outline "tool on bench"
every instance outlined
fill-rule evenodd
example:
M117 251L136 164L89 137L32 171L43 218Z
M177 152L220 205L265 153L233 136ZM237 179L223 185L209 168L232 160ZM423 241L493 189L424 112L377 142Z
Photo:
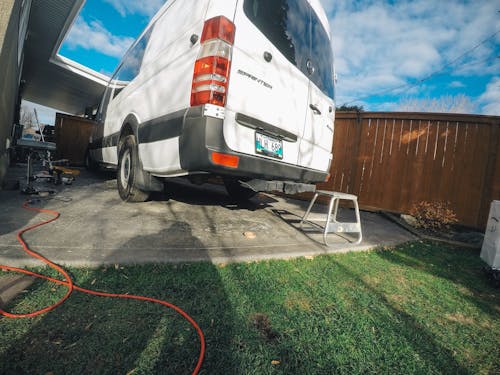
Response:
M22 138L17 141L16 147L23 148L28 151L27 161L26 182L26 187L22 191L23 193L28 194L37 194L40 192L33 187L32 182L36 180L36 178L33 173L33 161L37 159L41 159L50 163L50 153L56 150L56 144L51 142L36 141ZM38 178L43 178L39 174Z
M52 161L51 155L56 149L55 143L50 142L36 141L25 139L19 139L17 142L17 146L28 150L26 180L26 187L21 191L26 194L37 194L41 192L34 188L32 182L39 179L46 179L52 182L56 185L64 184L71 184L80 173L80 171L76 169L71 169L64 166L69 162L65 159L56 161ZM33 164L34 160L42 160L44 166L48 168L48 173L46 172L39 173L35 175L33 173Z

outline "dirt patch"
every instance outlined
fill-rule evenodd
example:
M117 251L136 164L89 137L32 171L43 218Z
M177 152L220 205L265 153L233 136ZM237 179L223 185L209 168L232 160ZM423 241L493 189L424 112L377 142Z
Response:
M449 321L458 323L466 325L475 325L477 324L475 320L460 313L456 313L458 314L447 314L445 315L445 319Z
M394 304L398 305L402 305L407 302L407 297L403 295L397 294L387 294L386 297L388 301Z
M251 316L251 320L253 325L257 330L267 341L271 342L275 342L279 340L280 335L277 331L273 329L269 318L266 314L260 313L256 313Z
M469 289L461 286L457 288L458 292L465 296L472 297L474 297L474 293Z
M453 245L477 249L481 247L484 238L484 234L468 227L457 225L452 225L445 231L441 231L439 232L416 227L412 225L412 220L406 215L398 215L386 212L382 214L389 219L420 238L435 241L447 243Z
M375 287L379 285L381 283L381 279L379 277L373 276L364 276L362 279L364 283L371 287Z

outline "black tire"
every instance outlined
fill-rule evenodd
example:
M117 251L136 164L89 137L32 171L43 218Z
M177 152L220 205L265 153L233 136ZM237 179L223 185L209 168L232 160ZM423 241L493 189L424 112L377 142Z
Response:
M139 173L141 173L138 155L138 150L136 141L133 135L129 135L124 138L120 145L118 159L117 182L118 191L121 199L127 202L143 202L147 200L149 196L149 192L139 189L136 184L136 179Z
M249 188L245 187L241 185L238 179L234 178L223 178L224 183L226 190L231 198L237 202L246 202L257 194L257 192Z
M85 158L84 163L87 170L92 171L97 171L99 168L99 164L91 157L90 152L88 149L85 154Z

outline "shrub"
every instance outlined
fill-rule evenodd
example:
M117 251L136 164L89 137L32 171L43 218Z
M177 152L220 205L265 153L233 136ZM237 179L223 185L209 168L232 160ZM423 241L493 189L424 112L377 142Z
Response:
M437 232L442 230L449 229L450 225L458 222L456 215L453 210L449 208L449 203L439 202L432 202L422 201L412 206L410 213L416 220L416 227Z

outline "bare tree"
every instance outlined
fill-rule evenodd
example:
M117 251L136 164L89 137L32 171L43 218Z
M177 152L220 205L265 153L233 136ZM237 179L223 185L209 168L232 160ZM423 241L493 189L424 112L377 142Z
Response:
M436 98L409 98L411 97L404 98L399 102L397 110L405 112L424 112L447 113L471 113L475 111L475 106L469 97L463 94L456 95L447 95Z
M29 128L33 128L36 127L36 122L34 112L25 106L21 106L20 113L20 123L23 125L25 129Z

